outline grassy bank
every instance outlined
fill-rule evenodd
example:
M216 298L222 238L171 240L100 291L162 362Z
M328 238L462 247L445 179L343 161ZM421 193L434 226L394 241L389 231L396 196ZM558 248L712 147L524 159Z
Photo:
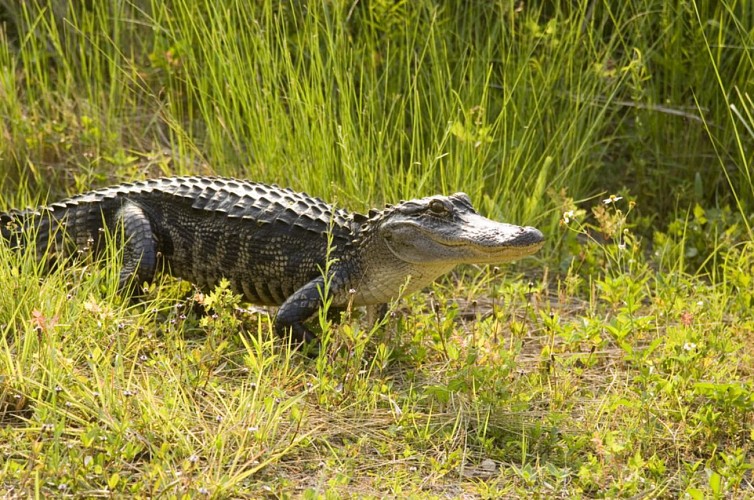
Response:
M752 26L754 11L748 2L662 1L485 2L472 8L463 2L277 2L132 0L71 7L65 2L0 2L0 170L0 208L29 205L115 182L175 174L231 175L292 186L356 210L432 193L467 191L481 212L495 219L539 226L549 240L539 257L506 268L461 268L428 291L399 301L385 324L372 327L355 313L338 326L322 321L323 351L315 360L290 351L270 334L270 317L220 289L205 298L218 314L203 317L185 297L191 286L167 279L152 288L147 304L133 305L116 294L117 266L78 265L44 274L31 255L0 248L0 491L9 496L334 496L543 496L745 497L753 494L752 255Z

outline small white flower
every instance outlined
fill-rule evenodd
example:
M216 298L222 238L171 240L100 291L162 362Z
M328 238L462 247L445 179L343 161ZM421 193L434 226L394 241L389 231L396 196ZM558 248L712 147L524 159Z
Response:
M569 210L569 211L564 212L563 217L563 221L566 225L567 224L571 221L570 220L574 218L574 214L575 215L573 210Z
M683 345L683 349L686 351L690 351L694 350L697 347L695 343L692 343L688 342Z
M615 195L610 195L610 197L602 200L604 205L608 205L614 203L623 199L623 197Z

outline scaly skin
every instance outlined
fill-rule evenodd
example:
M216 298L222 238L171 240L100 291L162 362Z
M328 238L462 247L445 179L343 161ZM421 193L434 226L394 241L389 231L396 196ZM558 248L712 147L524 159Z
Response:
M120 288L152 281L158 269L187 280L208 291L225 277L234 289L252 303L280 306L274 324L278 334L291 334L296 341L307 342L315 338L303 323L320 308L326 260L331 259L329 294L334 308L385 304L402 293L418 291L460 263L501 263L536 253L545 239L537 229L495 222L478 214L464 193L405 201L364 215L335 208L316 198L276 186L232 179L209 177L172 177L118 185L78 195L42 208L0 213L1 237L15 247L26 245L26 236L33 233L38 254L52 260L73 255L83 249L102 252L106 229L124 240L124 266L120 274Z

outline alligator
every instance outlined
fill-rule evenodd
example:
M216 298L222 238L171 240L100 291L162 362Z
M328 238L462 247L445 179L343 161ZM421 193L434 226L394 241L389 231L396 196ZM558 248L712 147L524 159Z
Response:
M221 177L167 177L117 185L84 193L41 208L0 212L0 235L13 248L35 245L40 259L56 262L88 251L98 256L112 235L123 245L123 262L119 277L120 289L138 293L138 287L153 280L158 270L186 280L205 290L211 290L225 277L233 290L255 304L279 306L273 325L276 333L307 344L316 338L304 323L322 307L325 282L332 307L339 311L351 306L378 306L424 287L460 263L497 264L533 254L543 245L544 237L538 229L496 222L477 213L465 192L414 199L362 214L343 210L312 196L274 185Z

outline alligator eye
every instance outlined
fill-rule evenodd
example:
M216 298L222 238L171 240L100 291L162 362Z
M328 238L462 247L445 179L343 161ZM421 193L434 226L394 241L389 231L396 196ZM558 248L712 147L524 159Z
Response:
M443 214L447 212L448 211L445 205L442 201L438 200L432 200L429 205L429 207L430 211L436 214Z

